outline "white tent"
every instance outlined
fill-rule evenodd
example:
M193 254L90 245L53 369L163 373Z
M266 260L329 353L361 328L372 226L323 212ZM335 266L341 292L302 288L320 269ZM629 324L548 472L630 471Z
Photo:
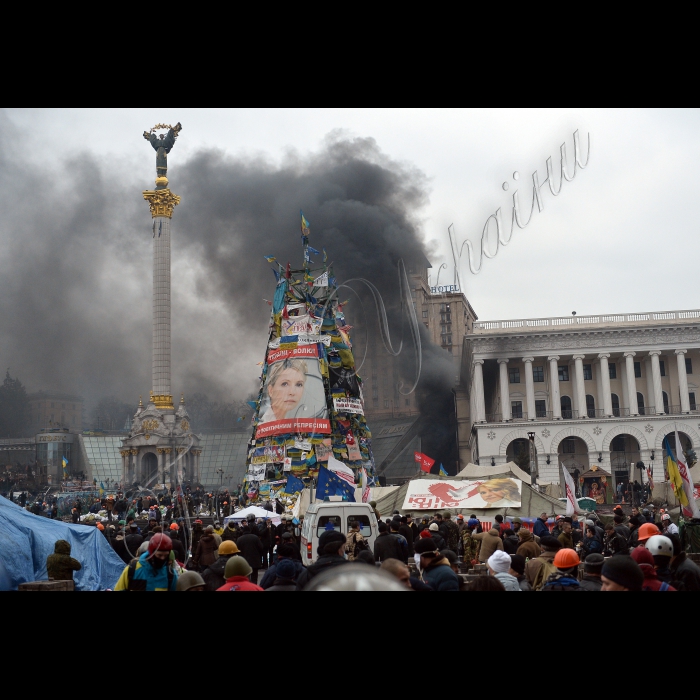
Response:
M273 524L280 524L282 518L277 513L268 511L263 508L253 505L252 505L242 510L238 511L231 515L224 518L224 527L232 520L236 522L246 520L248 515L252 514L256 519L260 518L271 519Z

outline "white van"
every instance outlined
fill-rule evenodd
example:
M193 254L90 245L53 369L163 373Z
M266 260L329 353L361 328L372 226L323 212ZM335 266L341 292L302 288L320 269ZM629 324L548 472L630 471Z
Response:
M360 525L360 532L368 543L372 552L374 548L374 543L378 534L378 525L373 508L367 503L343 502L317 502L310 505L305 513L301 536L301 549L302 561L305 566L309 566L315 563L318 557L318 544L320 535L327 529L328 522L332 524L334 530L346 536L350 531L349 523L356 520Z

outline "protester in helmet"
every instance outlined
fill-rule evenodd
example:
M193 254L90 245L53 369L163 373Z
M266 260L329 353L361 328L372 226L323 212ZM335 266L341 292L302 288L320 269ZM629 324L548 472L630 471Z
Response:
M225 570L226 565L229 559L240 554L236 543L230 540L225 540L219 545L218 552L219 558L202 571L202 577L205 582L207 591L216 591L226 583Z
M673 543L669 538L663 535L654 535L648 539L645 545L646 549L652 554L657 578L662 581L670 584L672 577L672 573L669 567L673 556Z
M677 525L672 522L670 514L666 513L661 517L662 527L662 531L664 535L679 534L679 530Z
M135 591L139 590L152 591L175 591L178 577L171 564L172 544L170 537L159 532L151 538L149 542L142 545L147 546L147 550L125 568L115 586L114 591Z
M176 587L176 591L205 591L205 582L200 574L194 571L187 571L179 576Z
M254 571L243 556L232 556L227 563L225 569L226 583L217 591L262 591L263 589L249 580Z
M553 561L556 571L549 576L542 587L542 591L577 591L581 590L577 575L580 559L575 550L567 547L562 547L556 554Z

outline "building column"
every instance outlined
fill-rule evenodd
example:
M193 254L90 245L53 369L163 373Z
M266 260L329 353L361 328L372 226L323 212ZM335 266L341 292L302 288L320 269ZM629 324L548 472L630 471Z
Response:
M587 417L583 372L583 359L585 359L585 355L572 355L575 362L575 390L577 398L579 418L583 418Z
M630 416L638 416L639 412L636 393L637 394L635 377L634 372L634 362L633 358L637 355L634 351L624 353L626 370L626 379Z
M558 366L559 356L548 356L550 372L550 406L554 420L561 420L561 405L558 374Z
M657 413L659 409L656 405L655 400L651 362L650 357L646 357L644 361L647 390L647 395L645 403L645 415L651 415L649 408L654 406L654 413Z
M509 393L509 380L507 367L508 359L498 359L499 367L501 401L502 420L507 421L511 420L511 409Z
M522 358L525 365L526 396L528 420L534 421L536 418L534 387L532 364L535 358L531 356Z
M478 359L474 361L474 374L473 381L474 403L475 410L474 423L485 423L485 401L484 394L483 371L483 360Z
M687 379L687 375L685 363L685 354L687 350L684 349L680 350L676 350L678 373L681 407L681 413L686 414L690 413L689 393Z
M649 355L651 359L652 378L653 390L656 412L659 415L664 414L663 394L662 389L662 383L660 371L660 364L659 357L661 353L660 351L650 351Z
M608 358L611 356L607 353L601 353L597 356L600 360L600 370L604 416L609 417L613 415L609 369Z

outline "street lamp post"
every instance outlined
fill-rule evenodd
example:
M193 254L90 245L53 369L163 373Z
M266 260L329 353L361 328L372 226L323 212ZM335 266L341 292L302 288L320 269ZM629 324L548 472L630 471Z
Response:
M528 432L529 445L530 449L530 466L531 486L537 491L537 484L538 470L537 457L535 445L535 432Z

